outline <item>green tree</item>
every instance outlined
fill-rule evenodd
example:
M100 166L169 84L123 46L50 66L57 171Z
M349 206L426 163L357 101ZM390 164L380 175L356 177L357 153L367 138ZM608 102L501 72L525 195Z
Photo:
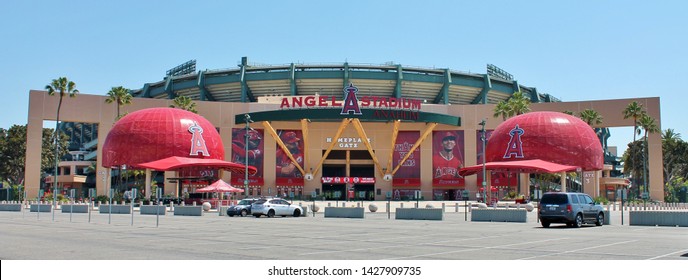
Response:
M645 114L645 115L641 116L638 122L638 126L642 128L644 132L644 154L643 152L644 160L643 171L644 171L643 175L644 181L644 191L648 191L649 178L647 178L647 158L649 157L649 153L647 139L648 135L651 134L660 132L659 128L656 123L655 119Z
M580 113L580 118L585 122L592 127L592 126L601 124L603 119L603 118L597 111L590 109L586 109L581 112Z
M177 96L177 97L173 99L173 105L170 105L171 108L177 108L195 113L197 113L196 107L196 103L192 101L191 97L185 96Z
M638 119L642 116L646 114L646 112L643 107L643 105L639 103L635 101L631 103L622 111L624 119L627 119L631 118L633 119L634 127L634 135L633 142L637 141L636 140L636 135L640 135L640 131L638 129Z
M574 116L575 115L573 111L566 110L562 112L562 113Z
M19 185L23 184L25 165L27 136L26 135L26 125L14 125L8 130L0 129L0 178L5 180L14 185ZM42 137L41 170L46 171L50 170L55 160L55 155L52 146L54 134L54 130L49 128L43 128ZM61 138L59 142L60 149L64 155L69 143L66 134L60 133Z
M493 117L499 117L501 116L504 121L508 118L530 112L530 100L520 91L513 93L511 97L506 101L500 101L495 107Z
M683 141L680 136L680 133L675 133L673 129L666 129L662 134L663 165L664 177L664 183L666 184L676 177L681 177L688 178L688 142Z
M508 102L511 109L511 111L513 115L511 116L524 114L530 112L530 100L520 91L516 91L518 92L514 92Z
M51 83L45 86L46 90L50 96L59 95L59 100L56 114L55 143L55 171L54 175L55 177L54 184L53 201L56 201L57 189L58 164L59 164L59 144L59 127L58 129L59 121L60 111L63 99L67 94L71 98L75 97L80 92L76 89L76 85L73 81L69 81L66 77L60 77L56 79L53 79ZM53 212L53 220L54 218L54 210Z
M511 114L509 106L508 108L508 103L505 101L500 101L495 107L493 116L496 118L501 116L504 122Z
M120 108L125 105L131 104L133 98L129 90L121 86L116 87L112 87L108 94L108 98L104 101L109 104L113 103L117 103L117 115L116 120L118 120L126 114L126 112L123 116L120 112Z

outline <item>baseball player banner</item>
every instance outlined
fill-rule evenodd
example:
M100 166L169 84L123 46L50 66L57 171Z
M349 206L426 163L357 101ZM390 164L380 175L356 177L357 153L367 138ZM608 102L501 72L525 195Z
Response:
M277 133L280 138L289 151L296 162L294 162L288 157L287 153L276 144L276 184L279 186L303 186L304 182L303 175L297 167L297 163L303 169L304 160L302 134L301 130L277 130Z
M452 130L450 131L433 131L433 161L432 165L433 171L433 186L453 186L451 187L465 186L465 181L463 177L459 175L459 169L463 167L464 157L463 158L464 144L464 135L463 131Z
M421 153L419 148L415 150L401 166L394 175L393 180L393 186L420 186L420 179ZM399 131L394 148L393 157L394 168L399 164L401 159L409 152L411 148L420 137L420 131Z
M264 135L262 129L257 129L233 128L232 133L232 152L231 157L233 162L243 164L248 160L248 165L256 167L257 171L255 175L249 175L248 179L249 179L248 185L255 186L262 186L264 183L263 173L264 167ZM232 176L231 184L240 186L244 185L245 176Z

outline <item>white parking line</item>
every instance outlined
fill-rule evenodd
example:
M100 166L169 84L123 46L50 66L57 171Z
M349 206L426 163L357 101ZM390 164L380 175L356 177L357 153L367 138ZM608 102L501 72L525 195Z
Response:
M628 243L635 242L638 240L630 240L628 241L619 242L615 243L607 244L596 246L581 248L579 249L560 252L550 254L533 256L525 258L517 259L519 260L523 260L534 259L534 258L550 256L564 254L576 252L590 249L594 249L598 248L611 246Z
M568 239L569 238L558 238L556 239L540 240L528 242L510 244L506 245L494 246L486 247L482 247L470 249L466 249L450 251L428 254L409 256L396 258L384 259L385 260L392 260L403 259L423 257L438 255L455 253L464 252L475 251L489 249L495 249L508 247L513 246L529 244L545 242L550 242L559 240Z
M680 253L683 252L687 252L688 250L688 249L684 249L682 250L676 251L668 254L662 255L647 259L648 260L654 260L667 256Z

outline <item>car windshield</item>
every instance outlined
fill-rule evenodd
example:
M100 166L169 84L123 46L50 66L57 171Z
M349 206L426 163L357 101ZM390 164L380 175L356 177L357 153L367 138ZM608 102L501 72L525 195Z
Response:
M254 204L263 204L268 200L262 199L255 201Z
M241 200L238 205L248 205L252 204L252 200Z
M568 196L565 194L546 194L542 196L541 204L566 204L568 201Z

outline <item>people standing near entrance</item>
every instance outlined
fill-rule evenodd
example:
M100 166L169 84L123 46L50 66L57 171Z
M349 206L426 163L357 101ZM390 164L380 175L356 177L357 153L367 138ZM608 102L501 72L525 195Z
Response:
M276 155L276 161L277 177L283 177L298 178L302 177L301 172L282 149L278 149ZM287 148L299 166L303 166L303 152L300 143L301 140L294 131L286 131L280 135L280 138Z
M442 135L443 137L441 143L441 149L433 155L433 170L435 179L452 179L461 178L458 171L464 166L459 158L455 153L456 141L456 136L452 132L448 131Z

